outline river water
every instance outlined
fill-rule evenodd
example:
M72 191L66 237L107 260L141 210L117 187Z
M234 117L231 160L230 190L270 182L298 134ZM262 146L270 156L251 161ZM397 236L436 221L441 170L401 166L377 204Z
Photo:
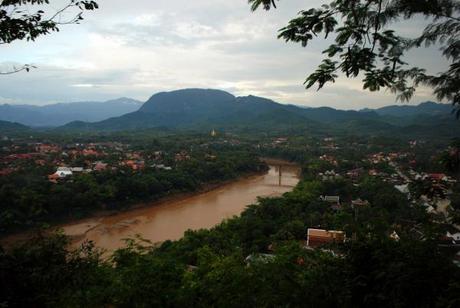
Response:
M134 237L137 234L153 243L178 239L183 236L184 232L189 229L194 230L205 228L211 228L225 219L239 214L250 204L256 202L258 196L267 197L280 195L291 190L298 183L300 169L296 166L282 165L280 178L278 166L271 165L268 173L241 179L213 190L190 197L130 210L105 217L94 218L63 226L64 232L74 238L72 246L77 247L86 240L92 240L97 247L112 251L125 245L123 239Z

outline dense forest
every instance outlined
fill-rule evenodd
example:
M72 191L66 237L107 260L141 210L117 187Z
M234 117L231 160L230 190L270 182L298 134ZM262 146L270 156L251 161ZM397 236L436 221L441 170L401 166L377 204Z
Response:
M45 176L54 170L52 164L36 165L30 161L13 164L17 171L1 178L2 224L4 230L35 226L65 217L79 217L100 209L120 209L134 203L152 200L180 192L193 192L210 183L218 183L248 173L264 171L266 167L258 158L271 157L294 161L302 166L302 179L292 191L275 198L260 198L239 216L226 220L209 230L187 231L181 239L155 244L139 237L126 240L126 246L110 255L86 241L78 250L68 250L70 239L63 234L37 229L36 238L0 250L0 303L5 306L99 307L167 307L262 306L367 307L371 306L430 307L455 307L460 305L460 269L453 261L457 250L444 239L449 225L441 222L440 216L428 212L422 203L410 201L393 183L395 170L445 172L454 177L458 175L458 141L451 144L412 142L403 139L354 136L338 138L292 135L288 138L281 136L224 134L217 136L198 134L176 134L165 131L153 136L149 133L90 136L58 135L48 139L47 144L62 145L58 152L45 154L49 162L83 165L102 159L112 168L80 174L53 184ZM315 250L306 245L307 228L344 231L347 241L327 244ZM26 153L37 140L2 141L3 147ZM135 170L123 164L127 157L141 156L146 167ZM453 217L460 217L460 195L458 184L452 194ZM104 155L95 157L68 156L61 153L83 152L89 148ZM336 207L318 197L323 195L340 196L341 206ZM425 182L410 184L415 196L426 194ZM332 169L344 176L325 180L320 175ZM358 177L347 177L348 171L367 170ZM364 206L355 209L352 200L367 200ZM372 163L374 155L395 158ZM380 175L374 177L366 172L372 169ZM158 168L159 163L172 169Z
M90 243L86 243L78 251L66 251L67 238L61 233L50 237L38 237L12 250L0 252L1 283L0 300L5 306L99 306L159 307L182 306L194 307L229 306L251 307L255 306L374 307L392 306L407 307L426 307L430 306L455 307L459 305L460 269L452 263L452 251L439 245L437 240L443 231L440 225L432 222L422 208L407 206L407 199L390 185L366 177L359 187L342 182L324 182L308 179L310 170L305 168L305 177L293 191L278 198L260 199L258 203L250 206L239 216L226 221L210 230L190 231L179 241L167 241L156 247L141 239L128 240L126 248L118 250L108 259L101 257L101 252ZM305 249L303 242L307 226L345 230L351 240L341 244L333 244L320 250ZM369 199L371 205L358 213L348 206L337 212L328 204L317 199L318 194L339 192L350 197L363 196ZM394 230L399 234L400 240L394 240L389 236Z

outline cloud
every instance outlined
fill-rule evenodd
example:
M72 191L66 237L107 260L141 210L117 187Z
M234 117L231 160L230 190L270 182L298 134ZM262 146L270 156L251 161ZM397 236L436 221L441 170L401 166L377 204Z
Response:
M101 10L85 13L85 19L80 25L66 26L62 31L40 39L35 43L20 42L1 48L2 58L19 63L33 63L39 67L35 71L0 78L0 102L28 102L37 104L81 100L102 100L125 96L145 100L155 92L190 87L220 88L238 95L254 94L267 97L281 102L317 106L325 105L342 108L357 108L377 106L394 103L394 96L385 92L373 93L362 91L360 80L350 80L343 78L319 92L312 90L306 91L302 83L306 77L321 62L322 52L328 42L319 40L307 48L292 44L288 44L276 38L277 30L286 24L306 3L302 0L293 0L282 3L276 11L251 13L247 1L209 0L136 0L129 3L123 0L98 0ZM422 63L433 63L434 70L443 64L432 60L434 50L420 52L410 56ZM431 93L424 88L415 101L430 99ZM320 5L321 0L307 2L313 6Z

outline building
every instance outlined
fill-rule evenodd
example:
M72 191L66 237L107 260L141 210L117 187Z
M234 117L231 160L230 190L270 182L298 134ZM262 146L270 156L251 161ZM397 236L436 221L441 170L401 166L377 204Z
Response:
M322 200L322 201L335 204L340 205L340 197L338 196L330 196L324 195L326 196L320 196L320 200Z
M336 243L343 243L345 240L345 233L342 231L331 230L317 229L309 228L307 231L307 247L317 247L325 244Z
M359 198L355 200L352 200L352 208L357 208L364 207L369 205L369 201L365 200L363 200L360 198Z
M363 172L363 169L361 168L356 168L358 169L354 169L347 172L347 176L353 179L359 178Z
M49 182L56 183L58 183L58 181L60 178L60 176L56 173L49 175L48 178Z
M430 173L432 174L428 174L428 176L432 181L436 182L447 181L447 179L448 179L446 175L442 173Z
M75 173L80 173L84 172L84 168L82 167L73 167L72 166L71 171Z
M322 173L318 173L319 177L321 177L322 181L331 181L342 178L342 177L333 170L329 170Z
M390 234L389 238L390 237L392 240L396 241L399 241L400 239L400 237L395 230Z
M451 238L449 239L453 239L451 240L456 243L460 243L460 231L452 231L452 234L449 230L446 235L446 237Z
M58 167L56 174L58 174L60 178L64 178L68 176L72 176L73 174L71 168L67 167Z
M56 172L55 173L48 176L48 180L53 183L57 183L59 181L57 180L63 179L67 177L69 177L73 175L71 168L67 167L58 167Z
M451 245L460 245L460 230L456 227L453 225L448 225L447 227L447 231L443 239L445 242Z
M60 147L56 145L50 144L38 144L35 146L35 150L40 153L56 153L60 151Z
M96 171L103 171L107 169L108 164L104 163L100 161L94 163L94 167L93 170Z
M397 185L393 186L399 191L404 194L410 194L409 185L407 184L403 184L401 185Z
M168 170L172 170L172 167L164 165L165 164L153 164L152 167L157 169Z

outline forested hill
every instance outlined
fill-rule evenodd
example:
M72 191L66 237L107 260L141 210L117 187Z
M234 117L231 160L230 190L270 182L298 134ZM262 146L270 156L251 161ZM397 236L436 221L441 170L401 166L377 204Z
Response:
M392 106L374 110L348 111L326 107L314 108L303 108L299 106L280 104L268 99L254 96L236 97L229 93L220 90L206 89L185 89L169 92L163 92L154 95L137 111L102 121L91 123L78 121L70 123L60 128L66 130L126 130L163 127L174 128L197 128L208 129L212 128L229 130L248 129L255 129L266 130L307 129L313 132L318 131L333 133L338 132L346 132L370 134L400 134L431 135L436 127L436 133L449 137L456 137L458 122L450 113L450 106L445 104L425 103L418 106Z
M29 129L30 128L26 126L18 123L13 122L5 121L0 120L0 133L15 132L20 131L24 131Z

